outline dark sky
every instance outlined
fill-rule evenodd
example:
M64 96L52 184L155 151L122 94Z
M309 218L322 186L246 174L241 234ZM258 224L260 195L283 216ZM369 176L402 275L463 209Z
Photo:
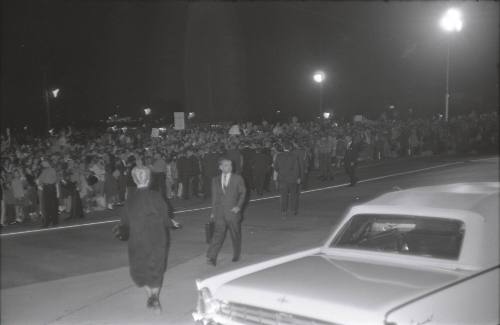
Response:
M442 110L444 105L446 47L449 36L439 29L438 22L445 9L454 4L450 2L388 1L324 2L213 2L209 3L145 1L38 1L17 0L2 2L2 125L36 125L46 118L42 98L42 69L47 69L49 86L61 87L61 97L51 101L51 107L61 122L104 118L111 114L138 115L143 107L150 106L157 115L166 115L187 107L206 119L235 118L228 109L234 106L238 117L260 119L277 108L286 114L306 118L318 111L319 90L312 80L312 73L320 68L328 75L323 90L324 107L330 108L340 115L359 113L374 116L390 104L402 109L413 108L417 113L428 114ZM450 80L453 112L464 112L470 109L498 110L499 3L490 1L457 2L464 15L464 29L452 38Z

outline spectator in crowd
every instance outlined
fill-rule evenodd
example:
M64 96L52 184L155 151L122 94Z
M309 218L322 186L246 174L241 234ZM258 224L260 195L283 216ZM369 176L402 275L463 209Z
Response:
M133 168L135 168L137 164L135 155L129 155L127 159L127 162L125 171L124 175L126 178L126 193L125 197L126 197L130 194L137 188L132 176L132 172Z
M17 223L22 223L25 219L25 180L19 169L15 169L13 177L11 181L11 187L15 202L15 214Z
M114 164L110 162L106 167L106 170L104 178L104 195L107 209L112 210L119 201L119 182L120 172L116 169Z
M332 150L332 146L330 142L324 134L317 143L317 147L319 163L320 174L319 178L323 181L332 180L333 176L331 168Z
M300 167L299 159L296 154L291 152L291 144L287 142L283 144L283 152L277 155L274 167L277 173L279 188L281 199L281 212L284 218L288 215L289 200L293 214L297 216L299 203L299 185L301 180L300 177L302 173Z
M346 150L344 160L344 164L345 170L350 180L350 186L355 186L358 180L356 174L356 170L357 164L360 148L360 144L359 140L354 143L351 136L346 136Z
M196 178L198 169L196 157L194 157L193 150L192 148L188 148L185 153L181 153L178 162L177 166L180 184L182 185L181 196L185 201L191 198L191 194L197 195L197 186L198 184Z
M218 164L219 154L218 154L215 146L212 146L208 149L207 149L201 160L202 164L202 171L203 179L202 177L203 187L204 198L211 198L212 193L211 192L211 181L218 173Z
M309 157L310 159L309 153L302 142L298 142L294 144L294 152L297 156L299 162L300 168L301 173L300 176L301 181L299 187L299 192L301 188L305 190L307 189L309 176L309 163L310 165Z
M172 226L175 230L181 228L181 225L174 218L174 208L170 200L167 195L166 182L166 176L167 164L160 153L156 152L154 158L154 163L148 167L151 171L151 181L149 185L149 188L154 191L159 192L161 197L167 205L168 209L168 216L171 218Z
M255 152L253 148L251 148L249 142L244 142L242 146L243 147L240 152L241 153L242 163L241 174L244 180L247 191L248 196L254 187L252 176L252 169L253 161L255 157Z
M252 161L251 171L252 179L252 184L254 185L256 192L259 196L262 196L265 188L265 184L266 176L268 176L271 170L272 162L272 157L265 152L263 148L259 147L256 152Z
M43 222L42 227L45 228L50 225L57 226L59 222L58 201L56 185L58 181L57 176L56 170L52 167L48 160L43 160L41 164L43 168L39 177L38 178L38 182L40 187L42 200L41 201Z
M167 198L169 199L173 199L176 197L177 189L178 176L177 167L176 161L173 156L169 155L167 158L166 165L166 188Z
M240 151L234 143L230 143L227 148L226 156L232 161L233 167L233 172L237 174L241 174L242 169L243 165L243 156L242 156Z

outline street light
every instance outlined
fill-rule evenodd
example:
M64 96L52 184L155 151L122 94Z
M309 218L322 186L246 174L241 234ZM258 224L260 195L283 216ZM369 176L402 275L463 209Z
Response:
M462 30L463 26L462 16L460 11L455 8L449 8L446 12L440 21L440 27L445 31L450 33L459 32ZM451 38L448 38L447 45L447 51L446 74L446 83L445 106L445 121L448 121L449 113L449 96L450 98L449 89L449 81L450 59L450 48Z
M146 116L151 114L151 109L150 108L146 108L145 107L144 112Z
M319 112L321 116L322 110L322 93L323 83L325 79L325 75L324 72L320 71L318 71L314 73L313 78L314 81L319 84Z
M45 89L44 93L46 109L47 113L47 131L51 131L51 115L50 98L57 98L60 92L60 88L57 88L53 89ZM45 80L44 78L44 83L46 83Z
M325 119L329 119L331 115L331 113L329 112L324 112L323 115L324 120Z
M446 11L445 15L441 18L440 23L441 28L449 32L455 32L453 31L459 32L463 28L463 24L461 12L455 8L451 8Z
M54 89L51 91L53 98L57 98L60 91L60 90L61 89L58 88Z

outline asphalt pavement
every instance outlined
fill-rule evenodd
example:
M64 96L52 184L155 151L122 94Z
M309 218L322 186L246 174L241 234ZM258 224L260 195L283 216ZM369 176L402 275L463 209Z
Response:
M243 227L243 250L241 262L231 263L230 237L226 241L216 268L207 265L205 259L204 226L209 214L208 200L173 201L177 209L176 218L185 226L180 230L173 231L168 267L161 295L163 313L157 316L146 309L144 290L134 286L129 276L126 244L113 238L111 230L117 219L115 211L92 214L85 219L62 224L59 228L40 229L36 227L9 227L1 235L1 324L192 324L191 314L196 304L195 280L267 259L321 245L345 211L353 204L361 203L383 193L400 188L470 181L499 181L498 157L488 158L427 157L415 159L404 159L366 164L359 169L360 182L354 187L347 187L347 178L342 172L331 182L312 181L310 189L301 194L299 215L283 219L280 213L279 199L272 193L262 198L253 197L245 212Z

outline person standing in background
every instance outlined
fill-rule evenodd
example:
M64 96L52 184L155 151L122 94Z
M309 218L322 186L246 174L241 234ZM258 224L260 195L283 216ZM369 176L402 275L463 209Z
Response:
M318 154L320 174L320 178L322 181L333 180L331 164L332 154L332 146L329 140L324 134L318 142Z
M15 168L14 172L14 176L11 182L11 186L15 201L15 215L16 219L15 219L17 223L21 223L25 221L25 193L26 195L25 186L25 179L20 170Z
M172 204L167 195L166 181L166 177L167 163L159 152L155 152L154 156L154 160L152 166L150 167L151 171L151 181L149 186L151 190L159 192L161 196L167 205L168 209L168 214L173 224L173 228L177 229L181 228L181 224L174 220L174 208Z
M283 143L283 152L277 155L274 165L277 175L281 200L281 212L284 218L288 215L288 203L290 198L291 209L294 215L297 215L299 203L299 185L301 180L300 177L302 173L300 167L299 159L295 153L290 152L291 148L291 144L288 142Z
M272 158L269 154L264 153L263 148L257 148L252 164L252 174L253 182L257 195L262 196L265 186L265 181L266 177L271 170L272 162Z
M170 154L167 158L166 163L166 182L167 198L170 199L177 197L177 183L178 179L177 164L176 159L171 155Z
M307 189L309 172L309 156L306 147L303 143L299 142L297 142L294 146L294 151L292 151L296 154L299 161L301 174L299 178L301 179L300 186L298 187L299 193L301 188L303 189Z
M255 158L255 149L251 148L248 142L245 142L241 150L242 162L242 170L241 174L245 182L245 186L247 190L247 194L251 194L250 193L254 188L252 176L252 165Z
M357 162L360 149L360 142L354 142L351 136L346 136L346 148L344 160L344 164L345 170L350 180L350 186L355 186L358 180L356 173Z
M38 181L39 187L41 191L42 203L42 215L43 219L42 228L46 228L51 224L57 226L59 221L57 192L56 185L58 180L56 172L54 168L52 168L48 160L43 160L41 164L43 168L39 177L38 176Z
M235 144L229 144L228 149L227 147L226 157L232 161L233 167L232 166L233 173L237 174L241 174L243 165L243 157L240 151Z
M212 186L212 180L218 173L218 163L219 155L216 150L215 146L211 146L207 153L202 157L202 166L203 182L204 198L206 199L211 198L212 194L211 190Z
M129 155L126 161L126 167L124 173L124 175L126 179L126 185L125 200L137 187L132 176L132 171L136 166L136 157L133 155Z

